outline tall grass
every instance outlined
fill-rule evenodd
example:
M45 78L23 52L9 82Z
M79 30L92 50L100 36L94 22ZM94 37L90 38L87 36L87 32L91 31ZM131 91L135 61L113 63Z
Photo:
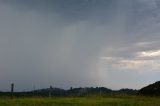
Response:
M40 97L28 98L0 98L0 106L160 106L160 98L152 97L139 97L136 96L132 97L83 97L71 98L67 97L63 98L44 98Z

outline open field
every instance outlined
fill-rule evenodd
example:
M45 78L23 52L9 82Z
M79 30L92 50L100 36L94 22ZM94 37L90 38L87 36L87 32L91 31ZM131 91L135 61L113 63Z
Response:
M4 98L0 98L0 106L160 106L160 96L159 98L151 97L85 97L67 98L44 98L40 97L30 98L13 98L13 99L6 97L2 97Z

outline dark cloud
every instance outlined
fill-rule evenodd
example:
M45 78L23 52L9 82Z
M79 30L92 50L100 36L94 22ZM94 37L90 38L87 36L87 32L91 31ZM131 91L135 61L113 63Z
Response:
M149 54L153 54L160 49L159 46L159 11L158 13L159 5L156 0L135 0L137 1L125 0L122 1L116 0L44 0L1 0L0 3L0 52L0 90L8 90L9 84L13 82L17 85L16 90L31 90L34 84L38 88L47 87L51 85L64 88L84 86L104 86L115 89L126 87L140 88L147 83L158 80L158 73L159 61L155 60L155 57L140 57L138 53L142 53L145 51ZM146 66L149 68L146 70Z

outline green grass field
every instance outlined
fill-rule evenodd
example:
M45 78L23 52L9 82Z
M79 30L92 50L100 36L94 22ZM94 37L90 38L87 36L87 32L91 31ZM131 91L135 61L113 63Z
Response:
M39 97L31 98L16 98L10 99L12 98L2 97L4 98L0 98L0 106L160 106L160 98L150 97L87 97L69 98L43 98Z

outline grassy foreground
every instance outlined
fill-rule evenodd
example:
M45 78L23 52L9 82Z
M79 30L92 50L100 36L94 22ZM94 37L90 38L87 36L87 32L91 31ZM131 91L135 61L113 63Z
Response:
M160 98L148 97L87 97L69 98L40 98L37 97L33 98L12 98L14 99L6 98L0 98L0 106L160 106Z

